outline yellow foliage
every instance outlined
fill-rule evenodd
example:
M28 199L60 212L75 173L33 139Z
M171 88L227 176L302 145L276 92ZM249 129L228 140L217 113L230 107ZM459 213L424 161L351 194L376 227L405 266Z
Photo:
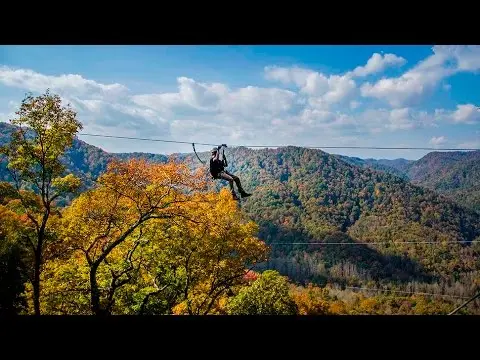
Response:
M42 294L43 298L42 307L46 313L91 313L94 293L99 298L98 306L103 311L114 313L141 313L149 306L153 304L159 309L170 303L172 313L206 314L211 313L222 313L227 290L243 282L246 268L265 260L268 249L266 245L255 237L259 227L254 222L244 220L229 192L223 189L220 193L209 193L205 191L206 181L203 173L192 174L186 165L172 162L165 164L150 164L142 160L131 160L127 162L111 162L106 173L99 178L97 187L81 195L63 212L61 221L56 223L61 234L62 241L57 246L63 250L64 256L47 265L44 270Z
M328 290L309 284L306 288L300 287L296 287L290 292L298 308L298 315L324 315L330 313L329 307L328 296Z
M188 315L187 306L186 301L184 301L178 304L173 307L172 312L175 315Z
M344 302L339 300L337 300L330 304L329 309L330 314L339 315L347 314L347 310Z
M365 298L360 301L359 307L359 311L362 313L371 314L375 314L379 304L377 302L374 298Z

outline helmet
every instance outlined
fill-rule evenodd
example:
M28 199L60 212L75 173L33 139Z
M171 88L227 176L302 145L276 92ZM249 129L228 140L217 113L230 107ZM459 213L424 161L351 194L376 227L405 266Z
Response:
M216 148L215 146L213 149L212 147L211 153L216 153L218 150L217 146Z

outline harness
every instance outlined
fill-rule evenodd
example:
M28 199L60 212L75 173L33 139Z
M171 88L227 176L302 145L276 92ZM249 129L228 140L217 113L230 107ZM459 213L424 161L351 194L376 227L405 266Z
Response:
M211 174L213 179L219 179L218 174L220 174L228 165L224 152L224 148L222 148L222 161L223 162L219 163L210 159L210 168ZM198 159L201 163L205 165L207 163L203 161L202 161L198 154L197 154L195 146L195 143L191 143L195 154ZM226 144L222 144L223 147L226 147ZM212 171L212 170L218 170L213 172ZM214 168L218 166L218 169ZM216 165L217 166L212 166L212 165Z
M227 161L224 154L224 151L222 151L222 160L223 161L210 159L210 171L213 179L221 179L217 176L222 172L223 172L228 165Z

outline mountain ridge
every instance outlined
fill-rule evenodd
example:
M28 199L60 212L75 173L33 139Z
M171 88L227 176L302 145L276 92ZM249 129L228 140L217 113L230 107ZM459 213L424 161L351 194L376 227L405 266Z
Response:
M277 269L299 282L345 281L352 285L364 285L372 281L385 284L393 281L401 283L419 282L429 287L431 282L440 283L446 288L458 282L466 294L471 287L471 278L478 275L480 261L469 242L480 238L480 215L429 189L410 183L404 178L388 171L370 168L367 161L360 166L351 163L359 160L329 154L320 150L290 146L282 148L253 150L243 147L227 149L229 169L240 177L245 188L254 194L242 204L242 211L260 225L260 236L269 244L273 244L271 260L265 266ZM164 155L144 153L108 153L77 138L66 154L65 159L68 169L86 181L85 188L89 188L111 159L144 158L151 161L165 162L168 158ZM192 169L206 166L199 161L193 153L175 155L188 163ZM344 246L307 245L311 243L334 242L349 244ZM436 242L435 251L421 242ZM200 152L200 158L207 161L209 152ZM397 159L396 164L401 167L410 163ZM222 182L215 182L217 188L227 185ZM381 245L366 246L357 244L373 243ZM5 133L2 129L1 141L5 141ZM409 245L411 241L418 243Z

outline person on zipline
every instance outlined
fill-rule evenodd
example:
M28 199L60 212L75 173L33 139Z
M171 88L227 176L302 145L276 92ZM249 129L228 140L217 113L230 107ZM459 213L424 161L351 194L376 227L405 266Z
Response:
M242 186L239 178L233 174L230 173L224 168L228 166L226 158L223 151L220 155L220 151L225 144L212 149L211 153L212 155L210 159L210 173L214 179L220 179L227 180L229 183L232 195L234 200L239 200L235 192L233 183L235 182L242 198L251 196L251 194L245 192Z

